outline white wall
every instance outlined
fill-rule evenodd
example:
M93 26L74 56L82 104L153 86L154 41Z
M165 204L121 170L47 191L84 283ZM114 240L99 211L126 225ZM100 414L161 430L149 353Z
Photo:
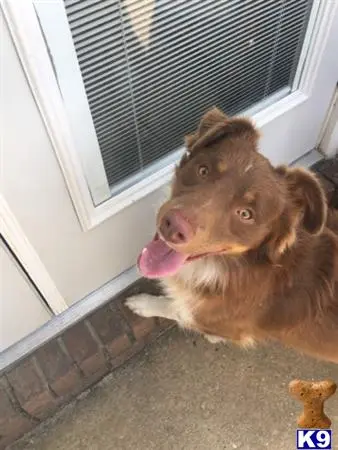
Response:
M16 52L7 28L2 21L1 38L2 42L1 61L3 84L2 102L3 122L2 161L3 167L1 179L1 189L9 206L16 217L29 240L34 247L60 292L68 304L77 301L135 263L136 254L131 257L125 250L129 245L137 249L137 232L150 236L152 230L148 223L154 219L148 215L135 223L130 220L132 207L122 217L117 215L85 234L81 229L70 198L58 163ZM156 207L155 193L154 198L150 197L150 202ZM122 237L118 230L124 230Z
M42 302L39 296L26 277L23 272L0 239L0 338L0 352L35 330L49 320L51 315Z

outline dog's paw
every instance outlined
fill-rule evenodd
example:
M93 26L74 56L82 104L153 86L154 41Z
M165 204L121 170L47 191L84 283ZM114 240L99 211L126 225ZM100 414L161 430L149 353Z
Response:
M155 307L156 297L155 298L147 294L140 294L138 295L129 297L126 301L125 304L128 308L136 314L140 316L147 317L152 317L156 316L157 308Z
M208 341L213 344L222 343L220 342L225 343L227 340L224 338L216 335L204 334L204 338Z

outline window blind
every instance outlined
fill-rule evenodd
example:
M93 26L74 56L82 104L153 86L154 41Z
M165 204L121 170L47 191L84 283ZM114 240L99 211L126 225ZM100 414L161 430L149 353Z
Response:
M108 180L112 187L139 172L181 146L183 135L194 130L200 117L207 108L217 105L229 114L238 113L284 88L291 90L312 5L313 0L64 0L68 20Z

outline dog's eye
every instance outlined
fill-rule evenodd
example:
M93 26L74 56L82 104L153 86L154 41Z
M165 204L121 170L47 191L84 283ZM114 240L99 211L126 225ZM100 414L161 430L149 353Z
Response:
M246 221L251 220L253 218L253 214L251 210L249 209L240 209L236 211L238 212L237 213L241 219L241 220Z
M197 170L198 175L202 178L206 178L209 174L209 168L205 165L200 165Z

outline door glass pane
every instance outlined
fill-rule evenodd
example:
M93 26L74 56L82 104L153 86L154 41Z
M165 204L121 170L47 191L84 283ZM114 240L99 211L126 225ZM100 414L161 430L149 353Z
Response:
M113 0L64 0L68 19L108 179L111 187L142 171L161 158L171 153L182 145L182 136L195 128L199 118L207 108L217 105L229 114L238 113L282 90L286 94L291 91L313 0Z

